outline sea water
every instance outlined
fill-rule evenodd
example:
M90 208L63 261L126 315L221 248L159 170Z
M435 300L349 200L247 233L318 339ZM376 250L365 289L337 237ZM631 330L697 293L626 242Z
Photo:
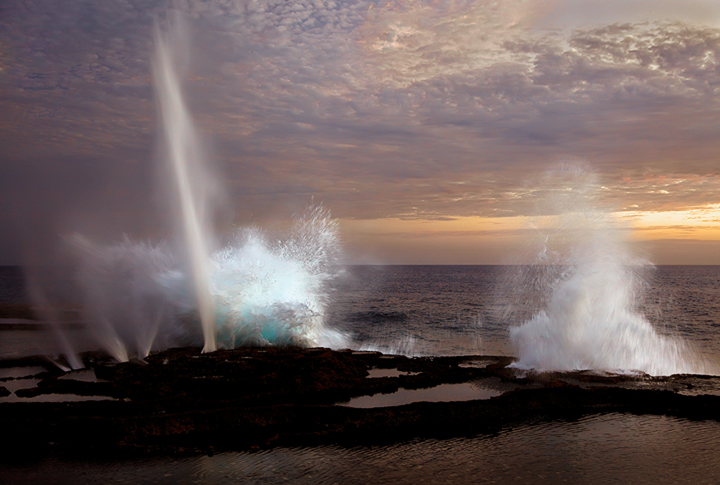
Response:
M591 484L629 483L640 484L670 483L711 484L720 482L720 459L716 452L720 435L720 423L712 421L692 421L662 416L641 416L612 414L587 417L571 422L538 423L503 431L497 435L443 440L417 440L396 445L349 448L335 446L280 448L255 452L230 453L186 458L150 458L120 461L108 459L72 460L28 458L27 462L0 463L0 474L9 483L44 484L75 484L81 476L83 483L172 484L176 483L313 484L335 483L352 484L464 484L509 483L553 484L560 483Z
M503 266L348 266L327 291L326 327L349 334L348 345L360 349L379 350L410 355L514 355L509 336L513 327L532 318L542 304L538 295L521 298L512 287L512 275L519 271L534 271L533 267ZM677 336L690 343L698 352L716 362L720 360L720 266L657 266L648 271L644 291L637 305L637 311L653 324L660 334ZM0 340L0 358L38 353L44 347L54 349L53 334L42 330L3 331ZM24 281L18 274L20 268L0 267L0 288L6 288L4 303L21 303L26 299ZM72 328L67 330L78 342L78 350L92 350L93 341L80 329ZM67 281L62 291L70 294Z

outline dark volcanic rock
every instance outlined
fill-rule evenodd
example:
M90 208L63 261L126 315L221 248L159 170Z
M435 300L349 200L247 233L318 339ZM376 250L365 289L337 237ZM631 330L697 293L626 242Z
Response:
M60 380L57 374L43 373L37 387L16 392L20 398L52 393L111 397L115 400L53 403L0 403L0 425L8 438L3 443L5 457L19 452L49 450L70 453L160 452L165 453L207 453L284 445L306 445L328 443L361 444L399 441L415 437L451 437L496 432L508 426L557 419L572 419L589 414L616 412L664 414L695 419L720 419L720 397L707 395L682 395L677 390L701 394L698 390L718 390L720 383L714 376L677 376L665 377L597 375L589 372L529 374L506 368L512 358L485 356L409 358L371 352L333 351L323 349L277 348L268 347L225 350L203 355L195 348L172 349L149 356L145 362L114 364L99 354L84 355L100 382L74 381L72 373ZM336 405L358 396L466 382L483 383L505 393L491 399L460 402L419 402L393 407L359 409ZM396 377L368 378L368 369L397 369Z

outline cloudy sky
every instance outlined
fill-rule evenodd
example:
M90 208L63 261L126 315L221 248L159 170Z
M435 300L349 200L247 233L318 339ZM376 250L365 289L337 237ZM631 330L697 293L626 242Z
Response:
M29 255L50 252L62 234L80 232L94 238L163 238L169 229L157 182L160 130L152 81L153 22L167 17L169 6L182 12L189 25L185 46L192 61L183 76L186 96L211 165L223 189L224 210L218 220L220 229L283 220L312 201L323 203L339 221L350 261L371 263L488 264L516 262L533 233L534 221L550 209L543 202L548 192L584 187L594 206L614 214L637 251L658 264L720 264L720 7L716 0L461 0L355 1L333 0L81 1L4 0L0 10L0 264L22 263ZM593 176L567 176L578 171Z

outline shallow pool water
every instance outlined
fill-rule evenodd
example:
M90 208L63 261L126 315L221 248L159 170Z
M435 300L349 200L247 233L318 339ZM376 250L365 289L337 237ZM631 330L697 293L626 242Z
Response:
M463 401L486 399L501 395L504 391L487 387L479 383L471 382L472 383L442 384L431 388L410 390L401 388L392 393L356 397L347 402L338 404L345 406L357 408L367 408L397 406L417 402L440 402Z
M390 446L346 448L335 446L303 448L282 448L250 453L224 453L209 457L93 461L49 459L22 463L0 463L0 474L6 483L46 484L99 483L168 484L172 483L317 484L332 483L355 484L426 484L527 483L539 484L682 483L707 484L720 482L720 457L716 452L720 439L720 423L707 421L691 421L661 416L638 416L623 414L609 414L568 422L543 423L504 431L493 437L486 436L447 440L421 440Z

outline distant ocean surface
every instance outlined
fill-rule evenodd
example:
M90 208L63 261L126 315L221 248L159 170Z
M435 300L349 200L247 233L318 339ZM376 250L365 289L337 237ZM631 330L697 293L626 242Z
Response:
M529 319L543 307L545 296L526 283L533 281L535 268L527 266L348 266L331 290L328 324L349 334L353 347L414 355L451 355L480 354L513 355L508 329ZM642 283L632 297L638 310L661 332L681 336L701 354L720 362L720 266L656 266L642 271ZM0 358L43 351L43 345L52 345L52 334L46 343L41 331L15 332L15 338L8 331L0 335ZM0 267L0 303L28 303L28 291L22 267ZM73 305L72 275L47 269L47 280L64 282L52 290L54 297Z
M352 332L358 345L381 350L407 352L422 355L460 355L472 353L504 355L514 355L509 339L509 329L527 320L543 308L547 295L535 290L529 282L533 282L537 268L512 266L359 266L348 269L352 276L336 291L331 322ZM635 301L636 311L646 317L660 333L680 336L696 350L714 361L720 361L720 266L652 266L642 270L641 281L631 299Z
M27 285L24 276L23 268L19 266L0 266L0 303L5 304L25 303L28 302L27 291Z

